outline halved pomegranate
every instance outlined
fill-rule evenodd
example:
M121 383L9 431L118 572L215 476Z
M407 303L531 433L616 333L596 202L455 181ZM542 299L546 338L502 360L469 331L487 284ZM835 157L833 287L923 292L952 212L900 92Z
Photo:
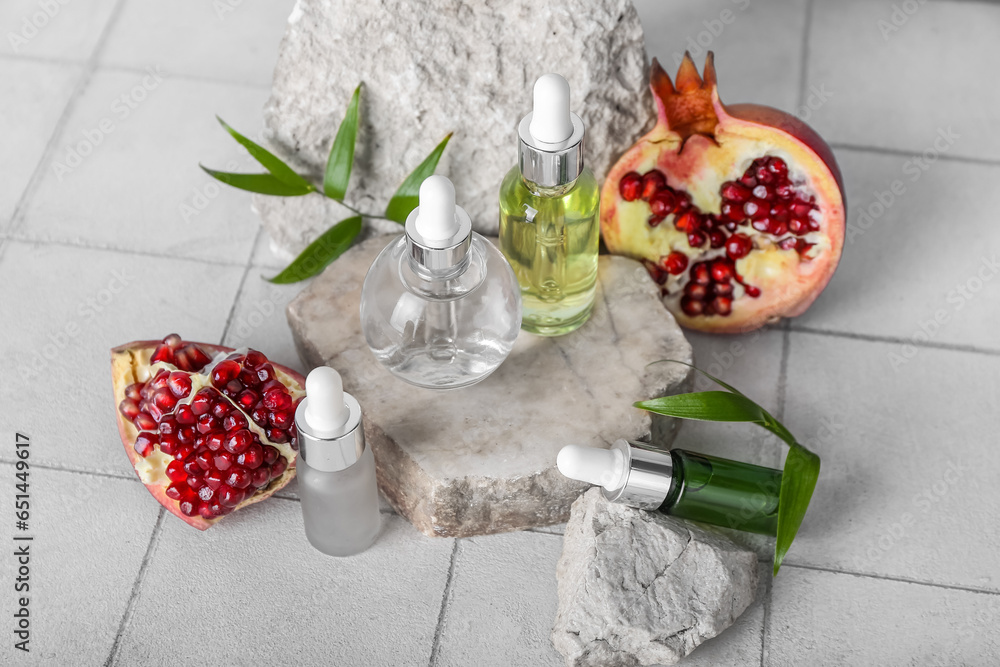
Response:
M113 384L120 434L131 464L151 494L170 512L202 531L233 511L269 497L294 477L297 446L293 412L304 395L304 378L295 371L272 363L260 352L184 341L175 333L161 341L137 341L114 348L111 353Z
M723 105L718 96L712 52L707 55L703 80L688 54L677 73L676 86L654 58L651 71L651 86L658 109L658 124L625 153L609 173L601 195L601 232L608 251L642 260L661 289L664 302L682 325L699 330L726 333L744 332L804 312L829 282L841 256L845 226L845 209L840 172L829 146L808 126L795 117L773 108L751 104Z

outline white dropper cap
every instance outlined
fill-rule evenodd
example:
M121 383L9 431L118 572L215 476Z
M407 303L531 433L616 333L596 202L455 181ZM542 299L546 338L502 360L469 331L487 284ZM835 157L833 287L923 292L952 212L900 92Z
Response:
M536 141L553 144L564 142L572 136L574 129L570 113L570 87L565 78L558 74L550 73L537 78L533 91L533 109L529 132Z
M440 175L431 175L424 180L419 189L419 206L418 213L415 223L417 232L427 241L442 241L453 238L459 231L459 222L456 216L456 200L454 184L447 178Z
M622 452L617 449L605 449L570 445L562 448L557 457L557 467L562 474L569 478L601 486L610 491L619 488L624 484L627 473Z
M320 366L310 372L306 379L306 390L308 401L305 412L305 420L310 428L318 435L323 436L342 430L349 418L351 412L345 403L342 379L336 370L327 366Z

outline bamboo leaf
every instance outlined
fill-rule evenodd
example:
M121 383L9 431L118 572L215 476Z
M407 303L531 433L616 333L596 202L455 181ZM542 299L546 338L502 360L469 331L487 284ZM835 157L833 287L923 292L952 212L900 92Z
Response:
M820 460L818 456L802 446L796 443L791 445L785 461L779 498L777 533L773 570L773 574L777 575L780 566L795 537L809 506L820 470Z
M421 164L405 179L391 199L384 215L389 219L404 224L408 215L418 204L419 187L426 178L433 174L440 159L452 135L450 132L435 148Z
M297 258L276 276L267 280L275 284L288 284L298 282L316 275L348 249L360 232L362 225L362 216L353 216L336 224L309 245Z
M217 116L217 120L235 140L247 149L250 154L276 178L280 181L289 185L301 187L307 186L313 190L312 185L279 158L266 149L238 132L228 125L224 120Z
M277 179L273 174L267 173L252 174L224 172L214 170L200 165L203 170L214 178L227 185L252 192L270 195L283 196L301 196L314 191L313 186L308 183L293 185Z
M688 363L674 360L663 360L655 363L670 362L688 366L725 388L728 392L713 391L692 393L658 398L636 403L635 407L659 414L686 419L731 422L748 422L755 423L773 433L787 444L790 448L785 460L780 490L773 573L777 574L781 564L795 537L809 506L820 470L820 457L799 444L788 429L764 409L733 387Z
M342 201L346 193L352 169L359 122L358 105L359 107L360 84L355 90L350 101L346 112L333 143L326 167L324 179L324 192L326 196L338 201Z

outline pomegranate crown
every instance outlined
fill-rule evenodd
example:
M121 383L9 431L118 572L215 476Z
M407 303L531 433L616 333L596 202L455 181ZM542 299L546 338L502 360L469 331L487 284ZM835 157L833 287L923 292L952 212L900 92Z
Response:
M677 72L676 81L672 81L655 57L651 63L650 86L658 107L660 129L676 134L681 141L681 150L689 138L700 134L715 143L715 128L719 121L715 104L717 99L717 84L713 52L709 51L706 56L703 76L699 74L689 52L685 52L684 58Z

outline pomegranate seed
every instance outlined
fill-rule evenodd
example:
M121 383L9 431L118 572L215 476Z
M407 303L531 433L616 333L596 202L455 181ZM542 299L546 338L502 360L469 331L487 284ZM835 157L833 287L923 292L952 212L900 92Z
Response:
M633 171L625 174L619 184L619 188L620 194L625 201L634 201L640 197L642 186L642 177L637 173Z
M150 455L153 451L154 447L158 442L158 437L154 434L143 432L138 435L134 444L134 449L140 456L144 458Z
M723 316L730 315L732 308L732 298L725 296L716 296L712 302L712 307L716 314Z
M271 476L271 469L267 466L262 466L252 472L252 486L256 488L261 488L269 483Z
M792 218L788 223L788 228L793 234L800 235L808 233L810 230L808 224L798 218Z
M177 333L172 333L165 337L161 342L166 345L172 349L176 349L180 347L182 343L181 337Z
M228 402L220 397L212 406L211 414L221 421L225 416L229 414L232 408Z
M676 203L676 198L672 191L668 190L664 190L655 194L650 200L650 207L653 215L661 218L671 213Z
M221 388L229 382L237 377L241 369L239 363L231 359L227 359L218 363L213 369L211 374L212 382L215 387Z
M234 467L225 478L225 483L234 488L243 489L250 485L252 478L251 472L242 467Z
M271 468L271 474L272 480L282 475L288 466L288 462L283 455L282 457L281 455Z
M267 384L273 382L278 386L283 386L275 378L275 374L273 366L269 363L266 363L256 369L257 376L261 383L265 385L261 390L262 393L268 389Z
M753 190L753 196L758 199L765 200L770 200L774 195L773 189L765 185L757 185Z
M199 474L195 475L189 474L186 479L186 485L194 491L199 491L205 484L203 476Z
M744 285L745 292L749 297L755 298L759 297L761 292L759 288L751 285Z
M665 216L660 216L652 215L647 219L647 223L652 227L657 227L665 218Z
M743 206L743 212L747 217L752 217L758 214L760 210L758 203L754 200L746 202Z
M216 490L208 486L203 484L200 488L197 489L198 495L203 501L207 502L211 500L215 497ZM190 487L190 481L189 484Z
M206 471L210 469L214 460L213 452L207 449L204 449L198 452L194 460L201 469L201 470Z
M779 221L787 222L791 213L790 206L785 202L777 202L770 207L769 217Z
M263 447L264 461L264 465L270 466L276 461L280 454L279 450L275 447L268 445Z
M137 403L142 397L140 393L144 385L143 383L133 383L126 386L124 392L125 398L129 399Z
M259 391L262 395L273 389L285 389L284 385L280 381L273 379L266 382L262 386Z
M770 233L776 236L782 236L788 232L789 226L787 222L774 221L772 220L768 230Z
M223 427L226 432L247 428L248 424L248 421L244 415L237 411L233 411L224 418L223 423Z
M675 218L674 224L677 229L681 231L690 232L698 231L701 224L698 213L695 211L688 211Z
M210 520L215 518L216 516L211 507L209 503L201 503L198 507L198 513L203 519Z
M179 441L176 435L172 434L162 434L159 439L159 447L161 451L164 454L168 456L173 456L180 445Z
M157 423L162 420L165 415L165 411L159 407L156 403L151 403L147 402L146 409L149 416Z
M729 202L722 203L720 215L723 219L734 222L742 220L744 217L742 205Z
M169 415L162 419L158 426L159 433L169 435L176 434L179 428L175 416Z
M139 415L140 411L137 401L127 398L119 403L119 412L129 420L133 420Z
M726 252L729 257L734 260L744 257L748 254L752 248L752 241L748 235L738 233L730 236L726 243Z
M190 500L197 496L185 483L178 481L178 482L170 484L165 491L165 495L169 498L175 500L187 499Z
M165 344L161 344L155 349L153 354L150 359L150 364L160 363L160 362L172 364L174 363L174 350Z
M236 400L243 409L249 411L255 406L260 399L259 395L251 389L246 389L237 396Z
M263 462L264 455L261 445L255 442L250 445L244 452L237 457L236 463L248 469L252 470L258 468Z
M688 210L692 207L692 201L690 196L687 192L679 191L681 192L675 192L676 205L675 203L674 213L678 215Z
M775 193L779 199L786 200L793 198L795 194L794 186L789 183L782 183L775 187Z
M712 230L708 235L710 246L712 249L724 247L726 240L726 234L720 230Z
M704 245L706 241L706 235L699 231L689 232L687 236L689 246L693 248L698 248Z
M787 164L781 158L773 157L768 162L768 168L770 172L781 178L785 177L787 174Z
M707 286L698 283L690 282L685 286L684 293L689 297L699 301L704 299L707 295Z
M192 516L197 513L197 509L193 501L189 500L184 500L179 503L179 511L186 516Z
M750 198L751 192L750 188L738 182L728 181L721 186L720 193L722 198L731 202L740 203L744 203Z
M769 203L766 200L756 199L751 199L751 201L744 205L744 209L752 203L755 205L755 209L754 213L747 213L751 219L760 219L768 216L770 209Z
M677 251L672 251L668 256L661 257L660 262L661 266L669 273L673 275L679 275L688 267L688 258L684 253ZM272 421L272 424L277 427L283 426Z
M183 470L189 475L197 475L199 476L204 472L197 460L197 456L194 456L183 462Z
M216 469L210 469L204 473L203 479L204 484L214 489L218 489L224 482L224 473Z
M205 445L210 451L214 452L220 450L223 446L225 435L222 433L217 431L208 434L205 441Z
M165 412L171 412L176 405L177 399L168 388L158 389L153 398L155 405Z
M245 368L241 371L238 379L240 383L246 387L255 387L259 385L260 381L256 374L252 369Z
M283 429L288 428L293 422L293 413L290 411L280 411L269 414L269 421L272 426L276 428ZM686 265L686 256L685 258L685 267ZM680 273L683 269L676 273Z
M280 444L289 442L290 437L289 433L281 429L271 428L266 431L266 436L269 441Z
M250 415L255 424L262 427L266 427L269 423L269 417L270 411L260 402L255 406Z
M175 412L176 422L183 426L190 426L196 424L197 419L190 405L179 405Z
M243 453L253 442L253 434L247 429L240 429L229 435L224 444L224 448L229 452L237 455Z
M681 307L684 313L689 316L694 316L701 315L704 310L704 302L686 296L681 299Z
M711 278L708 265L703 262L693 265L691 272L691 280L696 283L704 285L710 284Z
M767 166L763 164L759 164L754 170L753 175L759 184L772 184L777 178L775 174L771 173Z
M212 405L218 395L214 390L207 388L203 388L196 393L194 398L191 402L190 406L194 415L199 416L210 411Z
M216 430L220 427L221 421L212 414L203 414L198 418L197 427L198 432L202 434L207 434L212 431Z
M641 194L642 198L648 200L666 187L666 179L663 173L654 169L642 176L641 189Z
M230 398L234 398L245 389L244 384L237 379L235 379L228 382L223 390L223 393Z
M770 218L762 218L764 219L755 220L751 222L751 226L757 231L764 233L769 232L772 224Z
M193 453L194 449L192 445L182 443L176 447L174 454L174 459L182 461L186 459Z
M740 183L749 189L756 187L757 181L753 174L751 170L749 170L741 176L739 180Z
M282 388L275 388L265 393L262 400L265 407L271 411L286 410L292 406L292 400L289 394Z
M140 412L134 419L133 421L135 425L139 430L148 431L153 430L157 428L157 422L153 419L151 415L145 412Z
M153 389L163 389L167 387L169 379L170 371L161 368L149 383Z
M731 296L733 292L733 285L729 282L724 283L720 282L713 285L713 294L719 296Z
M192 386L191 380L188 374L179 371L175 371L169 374L168 383L168 387L173 396L179 399L187 397L190 393Z
M268 361L266 356L257 350L249 349L243 363L245 368L255 369Z
M659 286L666 282L667 278L667 273L656 264L648 260L643 259L642 262L650 276Z
M733 272L733 267L728 261L722 260L714 260L711 265L711 274L713 279L717 282L727 282L732 279L734 271Z
M180 443L186 445L190 445L194 443L196 435L195 427L189 426L185 426L178 431L177 436Z
M813 208L811 204L800 201L796 201L791 206L792 216L800 218L807 219Z
M223 506L233 508L240 504L244 499L246 494L244 490L235 489L225 484L218 488L217 494L219 501Z

